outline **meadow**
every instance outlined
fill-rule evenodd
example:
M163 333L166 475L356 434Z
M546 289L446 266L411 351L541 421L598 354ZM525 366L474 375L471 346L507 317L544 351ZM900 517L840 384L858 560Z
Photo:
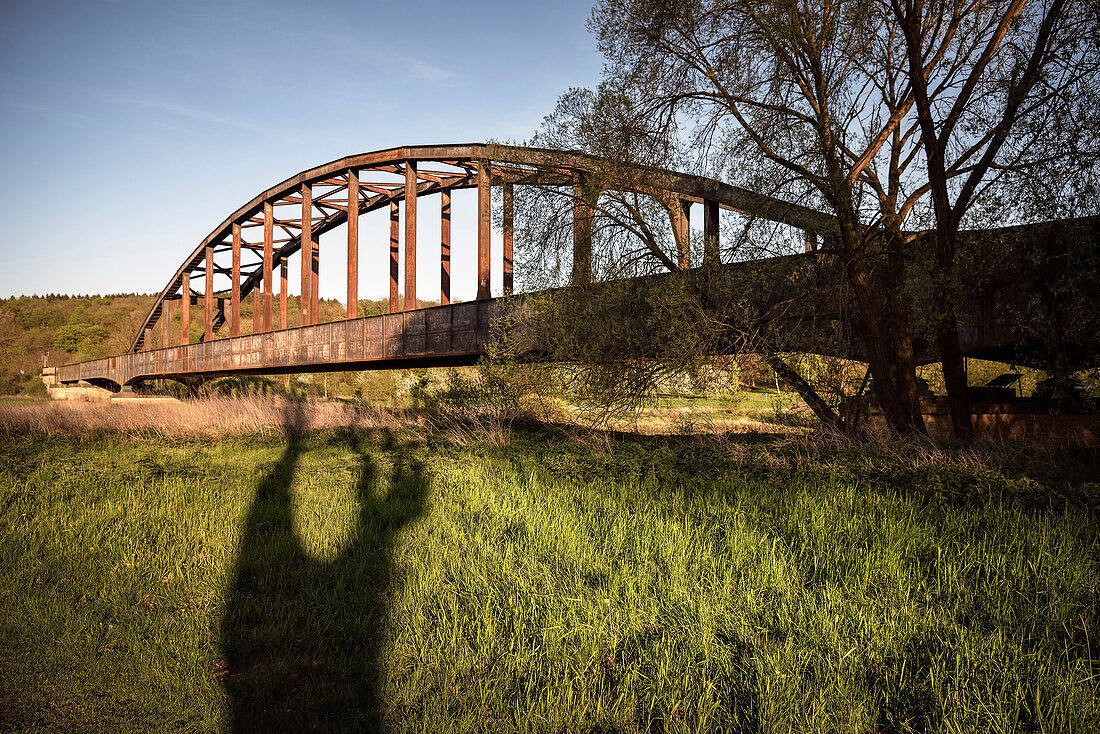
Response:
M217 436L166 424L16 421L9 406L0 426L0 728L24 731L462 731L631 732L790 731L1100 731L1100 548L1097 450L1037 445L948 445L750 431L683 436L600 433L538 423L436 425L379 410L368 412L288 401L268 404L261 416L220 427ZM223 415L225 405L191 408Z

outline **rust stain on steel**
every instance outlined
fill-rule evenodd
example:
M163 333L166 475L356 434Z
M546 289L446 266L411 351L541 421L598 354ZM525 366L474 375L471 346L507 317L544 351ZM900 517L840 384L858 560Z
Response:
M478 163L477 184L478 188L477 201L477 261L478 269L477 300L490 299L491 265L490 249L491 243L491 181L488 161L484 160Z
M286 258L280 258L279 264L280 278L279 299L280 329L286 329L288 325L288 263Z
M514 226L513 183L504 183L502 200L503 214L503 294L508 295L513 294L513 250Z
M191 271L184 271L184 283L179 289L179 344L187 344L191 343Z
M572 284L578 286L588 285L591 281L592 233L592 220L595 210L595 193L587 182L583 173L578 172L574 179L573 216L573 249Z
M405 238L404 311L416 310L416 266L417 222L417 185L416 162L408 161L405 167L405 185L404 189L405 223L404 232Z
M265 208L272 207L279 213L288 205L302 204L302 218L278 219L272 224L287 235L272 242L272 265L301 252L303 325L316 324L319 298L319 236L347 222L358 214L394 205L405 199L407 208L415 211L417 197L453 189L478 188L478 298L490 297L491 261L489 255L489 205L492 183L568 186L570 177L586 172L600 177L599 186L643 193L660 193L689 202L711 202L707 206L728 208L825 234L836 226L832 218L820 212L712 180L640 165L618 179L608 173L604 160L574 152L471 143L450 145L408 146L345 157L302 172L261 193L231 215L204 239L174 274L140 326L130 349L135 352L145 345L147 330L156 323L164 300L174 295L184 272L191 273L201 266L206 246L220 248L243 228L267 226ZM254 291L262 292L255 309L261 317L269 313L273 279L262 263L232 274L231 295L235 289L238 303ZM332 195L352 187L352 174L362 171L405 173L405 182L355 181L358 191L368 194L355 208ZM415 257L406 264L410 275L405 304L400 303L400 293L390 294L393 313L416 303ZM266 249L266 244L251 244L243 241L238 244L256 254ZM233 308L229 309L230 333L239 333L239 312L233 329ZM272 328L271 321L260 318L253 331ZM227 316L221 310L214 316L216 329ZM315 200L314 185L326 187ZM405 223L415 229L415 216ZM408 243L415 248L415 231ZM396 283L400 273L390 273Z
M301 285L300 308L301 317L300 324L304 326L311 324L311 316L310 309L312 298L311 274L313 254L312 217L312 186L305 182L301 187L301 238L300 261Z
M235 337L240 335L240 295L241 255L241 227L239 223L233 223L232 228L231 300L230 311L230 335Z
M165 347L171 346L171 322L173 317L174 299L166 299L164 303L164 308L162 312L162 346Z
M704 203L704 247L703 266L714 266L720 262L719 207L717 201L707 200Z
M273 207L270 201L264 203L263 244L263 328L264 332L270 332L273 327L272 301L273 291Z
M690 224L690 200L677 199L671 202L669 213L677 250L677 265L682 271L691 268L690 257L691 252L690 237L691 233Z
M451 198L449 189L445 189L441 191L440 218L441 226L440 237L440 294L441 304L445 305L450 303L451 282Z
M389 286L389 313L395 313L401 310L398 301L399 292L398 288L399 268L399 241L400 213L398 204L396 200L390 202L390 231L389 264L390 281Z
M204 341L209 341L213 339L214 300L213 283L213 246L208 246L206 249L204 279Z
M358 281L358 224L359 202L359 182L358 171L351 168L348 172L348 182L347 195L348 199L347 218L347 293L346 314L348 319L357 319Z
M120 386L148 379L182 378L192 376L208 377L227 374L279 373L418 366L473 364L484 351L490 337L490 324L502 315L501 302L490 299L302 327L290 328L273 335L250 335L222 339L208 343L133 353L58 368L61 381L88 380Z

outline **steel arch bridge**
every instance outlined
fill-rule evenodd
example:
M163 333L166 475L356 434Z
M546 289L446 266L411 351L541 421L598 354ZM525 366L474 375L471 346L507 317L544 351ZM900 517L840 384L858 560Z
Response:
M349 156L306 170L264 191L229 215L185 258L156 298L126 354L56 368L56 382L71 384L82 381L117 391L146 379L198 380L225 374L286 373L472 364L482 356L490 339L490 324L503 314L502 300L491 297L490 284L494 268L501 267L504 296L513 291L513 188L530 185L572 188L572 284L591 284L593 223L600 191L617 190L645 194L660 202L669 215L679 270L691 270L689 207L696 203L703 207L703 265L720 265L719 209L733 210L804 231L806 254L746 263L721 264L719 272L767 281L762 290L776 294L800 287L794 273L815 268L818 238L835 230L835 219L819 211L706 178L643 166L624 166L577 152L475 143L402 147ZM1032 275L1003 279L995 293L977 292L962 307L960 336L964 353L991 355L1020 341L996 316L1007 304L1035 287ZM389 314L358 316L359 219L362 214L389 209ZM451 193L463 189L476 189L477 279L475 301L451 302ZM318 323L319 236L342 226L347 228L346 319L329 323ZM422 199L437 195L440 209L440 306L417 308L417 209ZM802 322L843 321L834 296L826 291L800 315L788 313L784 318ZM501 263L491 261L492 188L501 188L503 243ZM299 326L290 326L288 264L297 255L301 279ZM242 333L241 302L252 298L251 333ZM191 321L195 305L203 328L198 342L191 342ZM737 278L719 278L717 288L729 290ZM844 354L860 358L860 345L851 343ZM215 276L229 286L215 290ZM172 328L178 310L179 333Z
M718 258L718 209L742 212L804 230L810 243L833 226L831 218L815 210L710 179L661 169L632 166L608 176L608 161L575 152L478 143L394 148L345 157L302 172L266 190L232 213L191 252L169 279L143 321L127 354L57 368L59 383L88 382L116 390L144 379L202 377L234 373L273 373L473 363L484 352L490 322L501 313L501 304L490 295L490 282L494 266L490 254L492 188L503 190L503 291L510 296L513 285L513 186L521 185L573 186L573 283L590 282L592 226L597 194L586 183L598 175L601 186L653 195L667 206L682 268L690 267L690 204L704 207L705 259ZM359 216L388 207L390 218L389 257L389 314L358 318ZM451 191L476 188L477 258L477 297L469 303L451 303L450 248ZM346 224L348 237L346 321L318 324L319 236ZM438 193L440 212L440 306L417 309L417 208L421 199ZM299 327L288 326L288 262L297 254L301 274ZM251 334L241 334L241 301L253 298ZM190 341L192 306L198 306L203 332L197 344ZM215 291L215 276L228 277L229 287ZM181 334L175 339L171 327L178 310ZM228 337L218 338L218 331L228 323ZM404 245L404 273L398 270ZM152 348L159 331L160 346Z

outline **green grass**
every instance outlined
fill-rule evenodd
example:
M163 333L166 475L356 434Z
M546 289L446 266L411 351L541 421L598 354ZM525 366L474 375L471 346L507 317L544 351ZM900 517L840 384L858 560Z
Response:
M375 731L1096 731L1098 727L1100 560L1095 451L1064 452L1053 463L974 464L948 452L931 464L851 449L787 449L750 436L727 446L684 439L619 438L610 450L568 442L534 428L499 446L479 443L457 446L392 433L174 441L120 437L0 436L0 727L32 731Z

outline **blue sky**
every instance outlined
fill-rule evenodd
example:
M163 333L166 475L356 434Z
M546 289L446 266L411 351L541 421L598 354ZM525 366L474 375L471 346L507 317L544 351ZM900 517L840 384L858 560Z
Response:
M595 85L601 62L585 26L592 0L545 2L130 2L54 2L0 3L0 294L158 292L185 256L228 214L267 187L299 171L345 155L400 145L528 138L567 87ZM382 224L363 222L361 297L380 297L385 291ZM472 296L472 221L455 195L455 297ZM343 249L322 239L321 296L343 298ZM419 220L423 238L438 231L438 216L426 204ZM418 270L433 272L429 252L418 257ZM422 298L434 292L431 280L417 284Z

